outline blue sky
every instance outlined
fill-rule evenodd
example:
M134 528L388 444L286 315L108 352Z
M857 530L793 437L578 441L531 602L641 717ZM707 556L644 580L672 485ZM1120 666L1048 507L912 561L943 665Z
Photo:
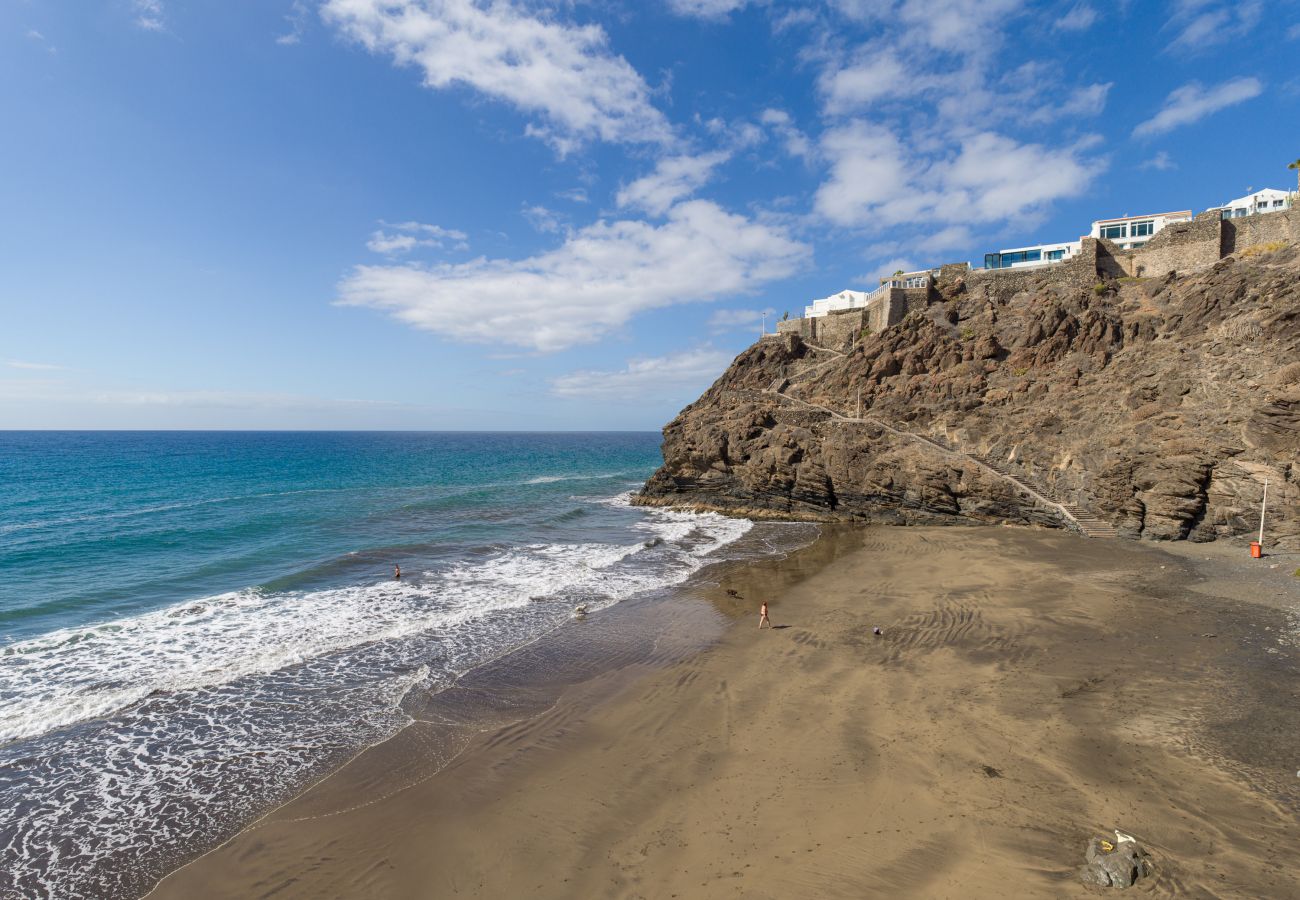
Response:
M643 0L639 2L418 0L11 0L0 7L0 169L0 427L654 429L670 419L758 335L763 310L779 315L842 289L872 287L883 272L969 259L1000 247L1079 237L1096 217L1214 206L1255 188L1295 186L1285 164L1300 155L1300 0L1067 0L836 0L790 4L744 0Z

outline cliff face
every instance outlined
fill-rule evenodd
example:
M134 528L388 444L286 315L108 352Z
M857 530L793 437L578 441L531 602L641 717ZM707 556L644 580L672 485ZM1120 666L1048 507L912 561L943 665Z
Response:
M740 355L712 387L664 428L664 464L639 495L642 503L706 507L743 514L903 523L1006 522L1074 526L1067 511L1093 515L1127 538L1211 540L1256 530L1264 480L1270 484L1266 542L1300 548L1300 250L1289 248L1222 262L1193 276L1120 280L1084 290L1034 283L1014 294L999 295L995 284L950 283L933 303L880 333L855 335L836 348L814 348L793 335L762 340Z

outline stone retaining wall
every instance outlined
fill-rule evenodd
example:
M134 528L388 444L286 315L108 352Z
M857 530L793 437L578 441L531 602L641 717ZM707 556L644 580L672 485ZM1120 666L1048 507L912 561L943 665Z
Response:
M1063 262L1033 267L1005 269L987 269L970 272L966 277L968 286L983 285L991 296L1009 297L1028 289L1053 284L1074 288L1089 287L1097 281L1099 249L1097 241L1091 238L1083 238L1081 253Z
M1124 262L1127 275L1139 277L1159 277L1171 272L1187 272L1213 265L1221 258L1222 231L1224 223L1217 209L1199 214L1192 221L1172 223L1164 228L1142 247L1131 251L1119 251Z
M1223 256L1265 244L1276 242L1300 243L1300 207L1287 210L1222 221L1221 252Z

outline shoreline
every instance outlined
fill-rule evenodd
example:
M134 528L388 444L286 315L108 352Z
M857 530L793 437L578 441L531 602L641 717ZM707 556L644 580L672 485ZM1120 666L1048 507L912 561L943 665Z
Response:
M375 803L374 790L384 797L426 781L454 762L478 733L520 725L545 714L567 690L597 676L610 680L591 696L603 696L611 685L655 671L706 649L720 639L726 621L701 597L711 589L719 572L760 561L774 563L807 551L817 543L819 531L808 537L771 531L773 524L828 527L824 524L787 519L757 524L760 528L725 548L723 555L710 560L684 583L655 589L568 622L467 671L452 684L430 695L411 690L399 705L412 720L378 743L364 746L283 801L270 806L219 843L197 852L166 873L143 897L154 897L164 881L272 820L277 820L288 806L309 805L318 792L331 792L359 768L382 770L387 783L377 788L371 773L360 775L360 784L338 787L341 792L366 791L369 795L355 806ZM646 622L666 617L670 630L653 633L643 628Z
M497 695L514 719L478 718L474 735L450 758L416 726L361 756L223 845L165 878L149 897L319 896L322 890L353 896L997 896L1012 877L1027 896L1084 896L1073 873L1090 832L1117 826L1145 840L1155 859L1157 887L1230 896L1276 896L1287 875L1282 848L1300 838L1291 738L1300 719L1284 706L1300 685L1295 652L1259 641L1281 634L1300 594L1278 576L1281 600L1272 606L1212 592L1229 562L1139 545L1029 529L826 527L814 543L787 556L726 565L716 586L681 591L657 610L643 603L607 610L609 632L667 622L668 654L552 681L550 700L521 683ZM465 695L436 701L416 718L465 722L493 707L468 684ZM757 635L748 624L759 597L771 597L776 630ZM704 635L712 621L721 634L691 646L674 640ZM1202 835L1214 835L1214 851L1198 851ZM871 624L885 627L884 639L872 640Z

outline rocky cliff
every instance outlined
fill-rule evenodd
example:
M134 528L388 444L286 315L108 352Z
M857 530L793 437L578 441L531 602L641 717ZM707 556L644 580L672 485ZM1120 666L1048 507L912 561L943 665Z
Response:
M1222 261L1210 269L1186 276L1108 281L1081 290L1017 278L1017 292L999 291L996 281L946 283L925 307L889 329L850 336L840 347L813 347L793 335L766 338L742 353L710 389L664 428L664 466L646 483L638 502L712 509L748 515L903 523L1014 523L1072 527L1094 515L1102 530L1134 538L1206 541L1256 530L1264 480L1270 484L1266 543L1300 548L1300 250L1293 246Z

